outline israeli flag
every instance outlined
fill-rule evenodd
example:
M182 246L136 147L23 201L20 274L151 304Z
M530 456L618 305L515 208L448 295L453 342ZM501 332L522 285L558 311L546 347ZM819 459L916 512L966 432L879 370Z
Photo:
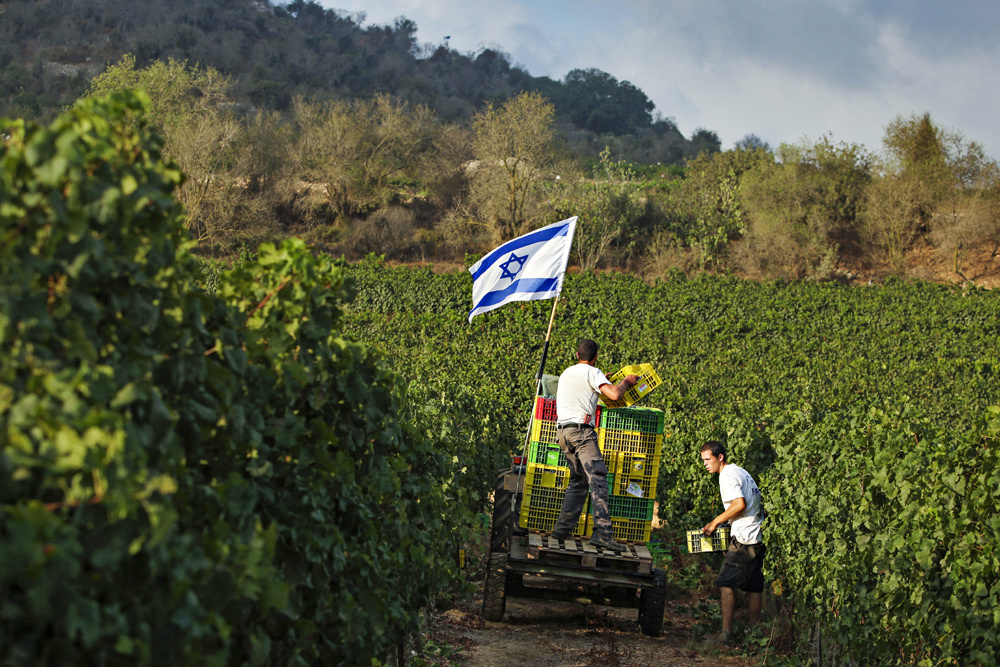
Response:
M469 315L469 322L476 315L490 311L510 302L547 299L559 295L567 266L577 220L575 216L560 222L544 227L507 242L481 259L469 269L473 279L473 308Z

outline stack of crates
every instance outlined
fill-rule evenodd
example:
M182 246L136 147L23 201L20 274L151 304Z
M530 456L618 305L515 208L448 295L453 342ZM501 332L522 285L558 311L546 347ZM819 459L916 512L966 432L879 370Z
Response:
M634 406L602 409L598 435L599 445L609 470L610 515L613 527L613 535L616 540L635 542L649 542L664 434L665 415L662 410Z
M521 528L550 532L558 518L569 479L569 470L565 456L557 445L555 397L539 396L535 401L529 443L527 469L520 518ZM580 536L587 535L587 510L582 513L574 533Z
M623 401L613 403L606 401L604 407L598 407L596 416L598 440L608 468L609 501L614 540L648 543L664 432L664 414L662 410L630 406L661 383L649 363L624 368L608 379L616 383L627 375L638 375L641 382L629 389ZM554 397L536 397L530 433L524 496L521 503L520 525L530 530L551 531L558 517L569 479L568 462L556 443L556 407ZM593 533L592 509L589 500L574 533L582 537Z
M560 514L563 500L568 485L570 473L567 466L554 466L528 462L519 524L524 528L546 532L551 532ZM573 533L581 536L585 534L587 519L587 514L583 512Z

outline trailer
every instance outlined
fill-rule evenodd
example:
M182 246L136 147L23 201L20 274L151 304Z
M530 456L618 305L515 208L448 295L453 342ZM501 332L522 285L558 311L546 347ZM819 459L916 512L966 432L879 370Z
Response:
M623 543L625 551L617 552L591 545L587 536L559 541L544 531L530 531L520 526L518 521L525 477L524 460L514 456L514 466L500 472L495 490L482 612L486 621L502 621L507 599L513 597L586 602L638 609L638 624L643 635L658 636L662 631L666 593L665 572L654 567L651 553L643 543Z

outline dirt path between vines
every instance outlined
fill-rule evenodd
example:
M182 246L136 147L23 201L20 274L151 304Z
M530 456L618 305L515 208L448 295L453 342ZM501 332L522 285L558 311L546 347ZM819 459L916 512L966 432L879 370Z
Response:
M508 599L503 623L485 622L480 615L481 588L479 594L469 599L456 602L451 609L436 611L425 638L444 649L438 657L432 650L420 657L432 664L483 667L529 666L536 667L630 667L689 666L710 667L726 665L756 666L760 664L760 658L748 656L742 649L722 650L705 646L699 621L691 616L692 603L712 604L706 600L667 601L662 637L643 636L638 629L637 610L569 602L555 602L527 599Z

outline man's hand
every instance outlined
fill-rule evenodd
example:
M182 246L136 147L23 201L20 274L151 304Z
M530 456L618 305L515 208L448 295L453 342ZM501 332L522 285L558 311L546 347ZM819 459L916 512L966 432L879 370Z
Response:
M629 387L636 385L640 377L636 375L629 375L624 378L627 383Z
M703 527L702 531L703 535L707 536L711 536L715 531L718 525L716 521L713 521Z

